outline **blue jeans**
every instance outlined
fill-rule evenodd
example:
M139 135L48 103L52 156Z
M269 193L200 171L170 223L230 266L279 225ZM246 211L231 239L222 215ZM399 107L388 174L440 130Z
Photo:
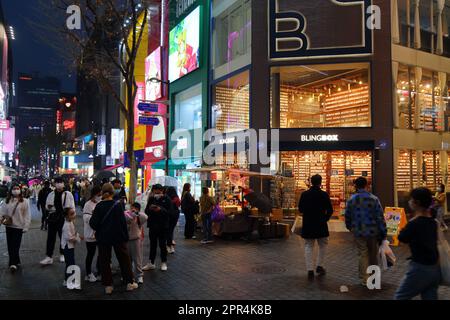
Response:
M202 215L203 228L204 236L204 240L208 241L212 240L212 214L210 213L208 214L206 214Z
M438 300L438 289L441 278L441 273L439 264L433 265L425 265L412 261L411 260L406 274L401 283L400 286L395 294L395 300L409 300L420 294L423 301L424 300Z

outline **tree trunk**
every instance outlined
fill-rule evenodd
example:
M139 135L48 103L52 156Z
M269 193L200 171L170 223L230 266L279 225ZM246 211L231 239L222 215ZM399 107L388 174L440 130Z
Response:
M130 204L134 203L137 193L137 166L135 157L134 146L134 97L133 90L134 90L132 85L127 85L127 99L128 103L127 124L127 153L129 160L130 169L129 194L128 199Z

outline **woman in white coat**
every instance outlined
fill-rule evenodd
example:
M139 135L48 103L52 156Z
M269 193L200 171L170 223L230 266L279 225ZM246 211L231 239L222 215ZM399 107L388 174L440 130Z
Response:
M15 272L21 264L19 253L23 234L25 232L29 230L31 219L28 200L23 197L20 187L17 185L13 185L6 200L1 206L2 221L6 228L7 243L9 259L9 267L11 272Z

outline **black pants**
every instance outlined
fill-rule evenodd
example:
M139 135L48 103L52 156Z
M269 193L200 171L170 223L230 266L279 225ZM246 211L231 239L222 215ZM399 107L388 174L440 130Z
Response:
M172 244L174 237L174 232L179 219L179 212L178 214L170 219L169 230L167 238L167 246L172 246Z
M112 286L113 283L111 267L111 262L112 250L113 248L120 266L121 270L122 277L126 283L133 283L134 276L132 271L131 260L128 251L128 247L126 242L112 246L110 245L98 244L101 271L102 283L105 286Z
M97 242L86 242L87 254L85 263L86 273L88 275L92 273L92 263L96 252L97 246ZM99 274L101 270L99 264L100 259L97 256L96 269L97 267L97 271Z
M59 237L59 239L61 239L63 224L64 226L64 220L61 221L57 222L50 222L48 223L48 227L47 246L46 253L48 257L52 257L53 255L56 239L57 233ZM62 256L64 253L62 249L60 243L59 246L59 251Z
M65 270L65 276L64 278L66 281L69 276L67 273L67 270L69 266L75 265L75 252L74 248L69 249L67 245L66 246L63 251L66 265Z
M21 243L22 239L23 231L22 229L17 229L9 227L6 227L7 246L8 250L9 260L9 266L21 264L19 255Z
M42 225L47 225L47 221L46 220L48 215L48 211L45 208L45 206L40 206L40 209L42 213L41 222Z
M185 238L189 239L193 237L195 232L196 226L196 222L195 217L194 215L189 213L185 213L185 229L184 234Z
M167 236L168 230L163 228L150 228L149 230L150 246L150 253L149 258L150 260L154 265L157 252L157 247L159 242L161 261L162 262L167 262L167 249L166 245L167 241Z

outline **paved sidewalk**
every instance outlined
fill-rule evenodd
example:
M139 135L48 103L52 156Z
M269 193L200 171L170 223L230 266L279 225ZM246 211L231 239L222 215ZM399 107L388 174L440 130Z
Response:
M203 246L196 240L183 240L181 227L176 234L177 247L175 255L169 255L168 272L164 273L158 270L146 272L144 286L130 293L124 292L124 287L120 285L120 277L115 275L116 292L111 296L105 296L102 286L98 283L92 284L83 282L83 290L79 292L71 292L62 286L64 265L57 262L52 266L41 267L38 262L44 257L46 236L46 232L40 230L39 214L33 210L33 228L25 234L21 252L23 269L12 276L7 268L7 254L4 228L0 228L0 299L129 299L133 300L178 299L267 299L271 300L346 299L391 299L404 273L408 251L406 246L393 249L399 261L394 269L382 274L382 290L371 291L358 286L356 253L350 233L331 233L326 266L329 273L322 279L309 282L306 277L303 254L303 242L299 236L292 236L287 240L278 240L245 242L240 240L230 241L217 240L213 245ZM76 249L76 262L82 269L84 280L84 270L85 244L81 243ZM440 299L450 299L450 289L440 288ZM341 284L349 287L349 293L339 293ZM145 240L144 257L148 255L149 249L148 238ZM82 231L81 217L77 221L78 230Z

